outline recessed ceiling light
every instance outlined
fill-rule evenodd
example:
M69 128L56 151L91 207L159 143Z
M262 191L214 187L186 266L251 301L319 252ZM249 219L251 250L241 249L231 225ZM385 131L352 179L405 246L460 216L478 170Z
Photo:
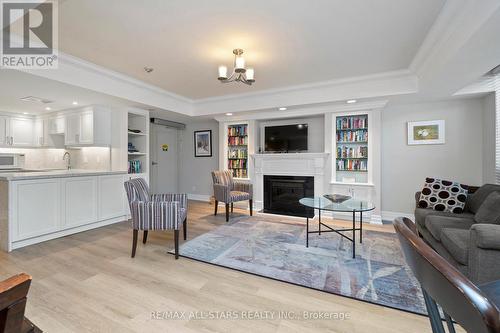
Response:
M278 111L279 110L280 111L284 111L288 109L285 107L279 107Z
M354 99L350 100L347 100L346 103L349 104L355 103L358 101Z
M72 104L74 105L78 105L78 102L77 101L73 101Z
M50 111L52 109L50 107L46 107L45 110Z
M153 72L154 68L150 67L146 67L148 66L144 67L144 71L147 73L149 73Z
M26 112L23 112L24 115L28 115L30 113Z
M226 113L226 116L232 116L234 114L232 113Z

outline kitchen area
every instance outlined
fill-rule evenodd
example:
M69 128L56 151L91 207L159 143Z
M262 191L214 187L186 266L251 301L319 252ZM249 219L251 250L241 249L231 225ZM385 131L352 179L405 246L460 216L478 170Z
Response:
M19 91L17 97L0 95L0 250L8 252L22 247L127 220L129 216L128 204L123 184L127 180L134 177L142 177L148 180L149 152L149 111L104 98L89 98L88 93L72 88L73 102L57 103L61 92L52 95L37 88L31 91ZM33 87L47 87L37 78L26 77L23 73L25 81L35 80ZM142 168L130 171L130 162L140 159ZM127 148L131 140L141 151L129 152ZM87 104L94 101L102 104Z

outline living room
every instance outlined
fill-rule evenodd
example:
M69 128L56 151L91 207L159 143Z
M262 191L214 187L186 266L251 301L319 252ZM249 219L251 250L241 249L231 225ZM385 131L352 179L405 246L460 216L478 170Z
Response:
M500 137L500 2L493 0L275 1L242 2L156 1L37 1L2 1L2 41L0 85L0 281L0 332L255 332L500 332Z

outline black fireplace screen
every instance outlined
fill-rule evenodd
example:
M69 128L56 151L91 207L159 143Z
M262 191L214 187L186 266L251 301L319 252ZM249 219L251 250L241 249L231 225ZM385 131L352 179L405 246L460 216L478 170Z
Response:
M312 217L314 214L313 209L300 205L299 200L304 197L310 197L314 196L314 177L304 176L278 176L264 175L264 212L285 215L306 217L307 216Z

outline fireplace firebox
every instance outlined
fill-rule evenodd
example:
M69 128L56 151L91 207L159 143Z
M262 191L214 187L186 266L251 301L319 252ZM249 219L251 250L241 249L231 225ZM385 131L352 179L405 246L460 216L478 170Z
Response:
M264 175L264 212L269 213L305 217L313 217L314 213L313 209L304 206L299 203L299 200L304 197L314 197L314 177L306 176L290 176Z

